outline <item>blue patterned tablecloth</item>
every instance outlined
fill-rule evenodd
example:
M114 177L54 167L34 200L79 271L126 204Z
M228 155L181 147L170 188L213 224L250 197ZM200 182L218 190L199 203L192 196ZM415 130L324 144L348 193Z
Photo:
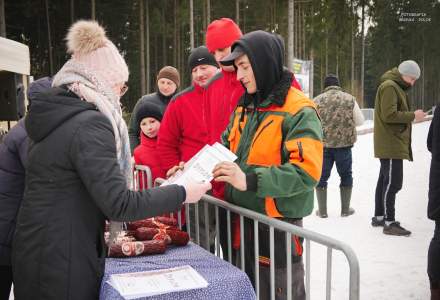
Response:
M168 248L165 254L140 257L126 258L106 258L105 273L101 286L100 299L110 300L117 299L123 299L117 291L107 282L111 274L137 272L175 267L185 265L191 265L209 284L207 288L165 294L142 299L170 299L174 300L181 299L225 299L229 300L238 299L255 299L256 297L252 286L246 274L232 265L208 252L197 245L190 242L186 247L172 247Z

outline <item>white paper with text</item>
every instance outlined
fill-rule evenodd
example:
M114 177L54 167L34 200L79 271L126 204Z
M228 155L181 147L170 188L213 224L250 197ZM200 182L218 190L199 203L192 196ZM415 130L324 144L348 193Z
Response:
M237 158L235 154L219 143L216 143L211 146L206 145L192 158L186 163L183 171L179 171L161 185L176 184L185 185L189 180L199 182L210 182L213 178L212 172L216 164L224 161L233 162Z
M132 299L174 292L194 289L205 288L208 286L208 282L195 270L190 265L187 265L174 268L132 273L118 274L113 274L107 282L120 293L124 299Z

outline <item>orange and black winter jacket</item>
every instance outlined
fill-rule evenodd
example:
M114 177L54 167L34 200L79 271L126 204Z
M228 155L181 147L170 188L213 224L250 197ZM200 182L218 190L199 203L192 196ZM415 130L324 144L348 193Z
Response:
M232 117L227 130L223 133L222 140L225 145L238 156L237 162L242 170L247 174L255 172L257 176L257 186L256 191L240 191L227 184L225 195L226 199L240 206L274 217L280 217L301 218L310 214L313 209L313 191L321 176L323 153L322 132L321 123L316 111L315 104L300 91L290 85L291 73L284 71L282 80L274 89L272 93L254 109L251 104L246 109L241 100Z

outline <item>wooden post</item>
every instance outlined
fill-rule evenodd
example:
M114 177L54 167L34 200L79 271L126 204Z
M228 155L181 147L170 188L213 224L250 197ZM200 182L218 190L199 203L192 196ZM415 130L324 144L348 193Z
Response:
M145 95L146 90L145 63L145 39L144 34L145 34L144 13L144 0L139 0L139 22L140 44L140 76L141 95Z
M239 26L240 12L240 0L237 0L235 1L236 5L236 15L235 19L236 19L235 21L238 26Z
M49 60L50 73L51 77L54 73L53 70L53 54L52 52L53 50L51 42L51 30L50 25L49 10L48 6L49 6L48 0L45 0L46 17L47 25L48 40Z
M194 19L193 8L194 10L193 0L190 0L190 45L192 50L194 47Z
M6 28L5 13L4 4L4 0L0 0L0 36L2 37L6 37Z
M294 0L289 0L288 5L288 38L287 59L287 65L288 69L293 70L293 62L294 54L293 50L294 46L294 25L293 27L294 21Z
M146 33L146 92L149 93L151 92L150 72L151 68L150 59L150 37L149 16L149 0L146 0L145 7L145 13Z
M362 45L361 64L361 87L359 103L361 108L363 107L364 99L364 72L365 52L365 40L364 33L365 27L364 25L365 21L365 4L364 0L362 2L362 22L361 31Z
M91 19L94 20L96 19L96 9L95 0L91 0Z

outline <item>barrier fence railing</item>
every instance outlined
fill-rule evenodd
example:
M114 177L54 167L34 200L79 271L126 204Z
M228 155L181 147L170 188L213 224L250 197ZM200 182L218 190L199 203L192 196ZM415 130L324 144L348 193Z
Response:
M303 228L256 212L227 202L205 194L197 204L185 204L186 229L193 241L202 246L200 238L200 206L203 206L203 218L204 224L210 224L209 206L214 206L215 230L216 241L214 252L210 247L210 230L209 225L203 227L205 248L219 256L221 255L220 240L225 233L227 237L227 258L223 258L233 264L232 245L231 222L232 214L238 215L240 222L240 249L239 254L240 268L245 272L245 251L244 222L246 218L253 222L255 270L255 289L258 300L260 295L259 248L258 232L259 224L264 224L269 227L270 271L270 291L271 299L275 299L275 279L274 234L275 230L285 232L286 244L287 282L287 299L292 299L291 287L292 279L291 273L292 261L292 235L304 238L305 250L305 281L306 299L310 300L311 292L311 243L317 243L327 248L326 274L326 300L331 300L332 282L333 254L334 250L342 252L347 260L349 268L349 300L358 300L360 296L360 278L359 263L356 254L350 246L333 238ZM226 209L226 232L220 230L219 209ZM180 210L177 214L179 227L182 227ZM158 178L154 184L160 184L164 181ZM137 172L144 172L145 168L141 166ZM190 215L190 210L194 210L194 219ZM195 231L190 229L194 220Z

